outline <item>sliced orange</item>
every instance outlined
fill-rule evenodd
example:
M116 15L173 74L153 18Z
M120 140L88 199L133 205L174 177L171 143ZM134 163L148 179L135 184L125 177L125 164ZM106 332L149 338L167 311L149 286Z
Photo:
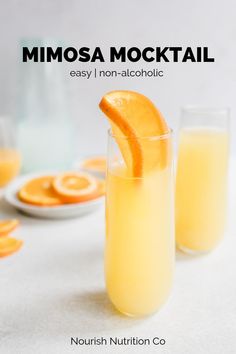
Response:
M105 180L99 179L97 179L97 185L98 183L96 191L94 192L90 199L94 199L103 195L105 195Z
M66 203L70 203L86 201L94 198L98 190L99 186L97 179L91 175L86 173L78 172L66 172L68 173L63 173L55 177L53 181L53 187L55 191L61 199Z
M6 237L0 239L0 257L4 257L10 255L20 249L23 243L23 241L8 237Z
M100 109L107 115L112 125L112 131L119 146L127 167L131 172L133 176L138 177L142 176L145 172L157 167L162 168L166 166L168 151L168 145L165 139L159 139L158 137L169 133L169 129L161 113L148 98L143 95L136 92L128 91L113 91L106 94L102 99L99 105Z
M19 225L19 221L17 219L14 219L10 220L1 220L0 223L0 237L6 236L7 235L11 232Z
M83 161L83 162L81 165L82 168L92 172L96 172L105 173L106 169L106 157L102 156L96 156L98 157L90 158L89 158Z
M29 181L24 185L23 186L18 193L18 196L20 200L26 203L42 206L54 206L62 204L62 202L54 190L52 186L52 183L55 177L53 176L41 176L43 177L38 177L33 179Z

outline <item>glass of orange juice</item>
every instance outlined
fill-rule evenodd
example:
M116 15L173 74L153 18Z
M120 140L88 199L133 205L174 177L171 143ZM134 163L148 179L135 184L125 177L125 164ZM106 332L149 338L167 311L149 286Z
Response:
M227 207L227 184L229 152L229 109L206 109L198 107L187 107L182 110L181 121L181 128L179 134L179 140L176 185L176 241L179 248L184 251L194 253L210 251L217 245L222 238L224 233L226 221Z
M19 172L20 168L21 160L20 154L16 147L16 144L14 132L14 128L9 118L0 117L0 187L4 187L6 185L15 177L16 177Z
M160 152L160 147L164 148L168 146L169 152L163 165L154 167L146 172L140 177L134 177L127 168L116 140L125 149L129 144L129 138L124 136L120 137L114 136L110 131L108 145L108 152L106 194L106 236L105 259L105 271L107 291L112 302L121 313L131 316L142 316L151 314L158 310L167 299L172 283L174 264L174 234L173 205L173 179L171 138L171 133L152 137L138 137L139 142L148 150L154 159Z

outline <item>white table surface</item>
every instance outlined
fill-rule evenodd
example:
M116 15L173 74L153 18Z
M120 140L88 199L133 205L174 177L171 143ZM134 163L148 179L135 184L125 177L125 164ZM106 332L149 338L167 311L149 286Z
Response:
M177 253L175 281L172 294L167 304L155 315L146 319L131 319L118 314L111 305L105 292L103 272L104 218L103 208L93 214L70 220L54 221L35 219L19 214L2 200L0 204L1 217L18 217L22 226L14 232L14 236L24 240L24 247L14 255L0 260L0 354L26 354L75 353L119 353L218 354L236 353L236 230L235 226L236 188L231 189L230 225L225 239L216 250L206 256L192 257ZM166 340L165 346L81 346L70 345L71 336L83 338L102 337L130 337L151 338L157 336ZM231 185L235 186L236 176L231 174Z

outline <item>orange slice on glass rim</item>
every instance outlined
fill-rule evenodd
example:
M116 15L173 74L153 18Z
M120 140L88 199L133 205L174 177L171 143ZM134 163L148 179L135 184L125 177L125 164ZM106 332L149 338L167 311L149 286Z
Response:
M4 257L10 255L20 249L23 243L23 241L22 240L18 240L14 238L6 237L0 239L0 257Z
M106 94L102 99L99 105L100 108L110 120L112 127L112 131L121 151L123 157L128 169L134 177L141 177L144 173L156 168L164 168L167 163L168 152L169 146L168 139L163 139L161 136L169 133L170 131L161 113L149 99L143 95L139 93L131 91L113 91Z
M55 177L56 176L42 176L33 179L25 183L18 193L18 196L20 200L26 203L41 206L54 206L62 204L62 202L58 196L55 192L52 186L52 183Z
M17 219L13 219L11 220L0 220L0 237L3 237L7 235L11 232L19 225L19 221Z
M54 190L60 198L64 203L71 203L82 202L90 200L100 196L100 195L104 194L104 190L102 182L97 179L93 176L87 173L79 172L67 172L59 175L54 178L53 182L53 186Z

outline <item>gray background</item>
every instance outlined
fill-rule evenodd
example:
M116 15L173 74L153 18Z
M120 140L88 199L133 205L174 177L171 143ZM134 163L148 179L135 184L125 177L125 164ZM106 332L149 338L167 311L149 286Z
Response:
M77 0L62 1L10 0L6 1L0 0L0 46L1 50L0 91L0 114L15 114L18 70L21 56L17 48L21 37L49 37L63 40L66 45L77 47L86 46L90 47L101 46L104 52L111 46L136 46L140 47L153 46L209 46L210 54L216 58L216 62L203 64L195 63L184 64L180 63L155 64L151 63L146 67L163 69L165 73L165 78L133 79L106 79L92 80L69 78L69 69L94 68L94 64L84 64L74 63L64 66L62 70L67 90L72 117L76 119L78 126L78 141L80 153L104 152L106 144L106 131L107 123L98 109L97 105L102 95L107 91L113 89L133 89L144 93L154 100L165 116L171 126L176 129L179 116L180 106L188 104L198 104L210 106L227 106L231 108L232 126L236 128L235 120L236 102L235 98L236 86L236 72L235 68L236 46L236 24L235 20L236 4L234 0L219 1L207 0L191 1L187 0L173 1L169 0L161 1L121 0L117 1L105 0L98 1L86 0ZM145 67L145 63L131 64L96 64L97 68L101 65L104 69L135 68Z

